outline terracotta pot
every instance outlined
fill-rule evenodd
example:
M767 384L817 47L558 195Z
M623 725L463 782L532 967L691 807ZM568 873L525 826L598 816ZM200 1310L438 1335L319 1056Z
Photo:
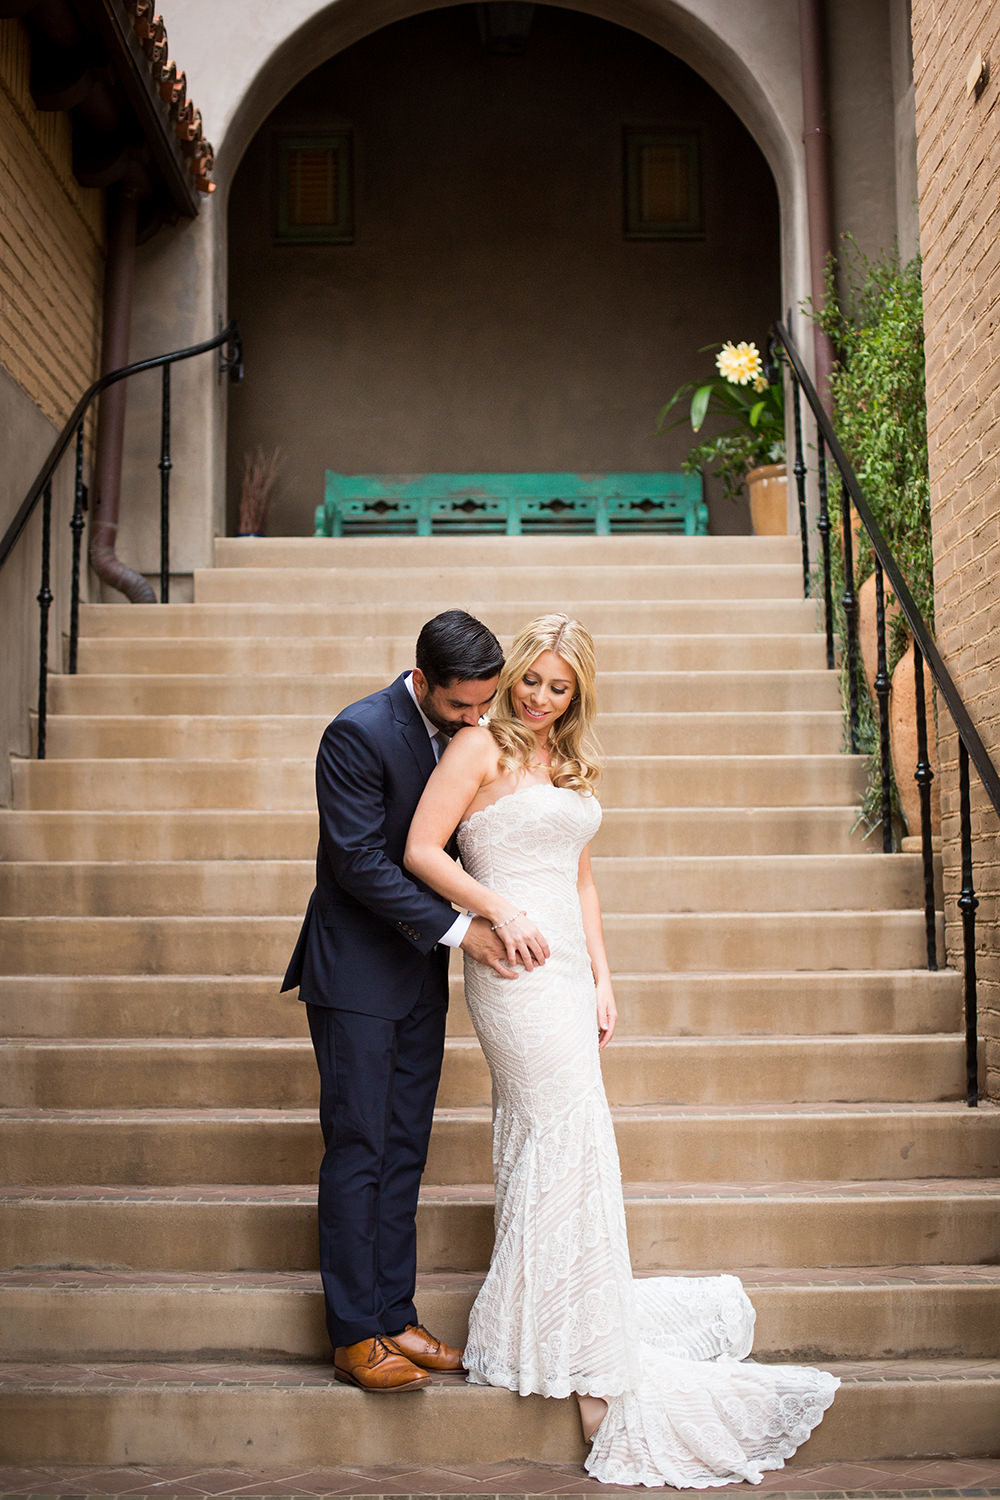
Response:
M857 630L863 670L872 700L877 703L874 683L878 669L878 656L875 573L872 573L861 586L858 593ZM885 613L886 617L886 646L888 650L891 640L893 623L900 613L900 607L894 596L886 589Z
M893 672L889 705L890 745L894 772L901 808L910 835L919 836L921 831L920 806L920 789L914 778L918 757L914 675L914 650L912 641ZM924 687L927 723L928 759L934 778L931 784L931 826L933 836L939 836L941 827L940 794L940 775L933 707L932 680L925 664L924 673Z
M785 464L759 466L746 474L753 533L757 535L787 535L787 474Z

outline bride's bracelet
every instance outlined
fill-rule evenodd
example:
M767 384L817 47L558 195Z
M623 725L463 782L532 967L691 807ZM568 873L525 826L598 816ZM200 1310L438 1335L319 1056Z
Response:
M503 921L496 924L491 924L491 931L497 932L519 918L527 916L526 911L521 910L515 913Z

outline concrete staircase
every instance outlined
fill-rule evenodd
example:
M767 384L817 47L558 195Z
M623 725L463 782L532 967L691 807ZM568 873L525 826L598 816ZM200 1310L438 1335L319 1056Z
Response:
M220 541L216 568L197 574L194 605L85 608L78 677L52 680L48 761L14 765L15 808L0 814L0 1119L0 1457L7 1462L279 1464L575 1460L583 1451L572 1406L442 1381L412 1399L382 1403L331 1383L315 1270L314 1177L319 1155L313 1063L300 1007L276 990L312 881L315 829L311 765L322 727L341 706L410 665L415 630L438 609L461 603L506 635L546 607L574 609L598 636L606 817L595 851L623 1022L605 1065L620 1140L634 1265L640 1272L737 1270L758 1306L758 1357L821 1361L845 1379L838 1401L803 1454L816 1459L1000 1453L1000 1111L964 1108L959 977L924 971L919 859L870 853L852 832L864 768L841 753L841 717L791 540L651 537ZM450 1039L420 1214L423 1319L458 1343L491 1242L488 1078L465 1012L456 969Z

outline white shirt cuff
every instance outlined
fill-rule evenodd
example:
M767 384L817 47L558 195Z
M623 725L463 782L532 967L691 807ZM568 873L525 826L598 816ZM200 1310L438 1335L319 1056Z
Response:
M459 948L472 922L472 913L464 913L457 916L454 922L439 940L439 944L453 948Z

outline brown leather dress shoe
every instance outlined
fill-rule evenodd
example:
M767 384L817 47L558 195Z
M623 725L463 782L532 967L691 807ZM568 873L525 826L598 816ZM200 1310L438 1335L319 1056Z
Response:
M389 1393L419 1388L430 1383L430 1377L403 1355L392 1348L378 1335L347 1346L339 1347L334 1352L335 1379L339 1381L354 1384L369 1392Z
M439 1372L463 1370L462 1351L453 1348L436 1339L421 1324L410 1324L401 1332L391 1336L382 1336L386 1347L403 1356L418 1368Z

